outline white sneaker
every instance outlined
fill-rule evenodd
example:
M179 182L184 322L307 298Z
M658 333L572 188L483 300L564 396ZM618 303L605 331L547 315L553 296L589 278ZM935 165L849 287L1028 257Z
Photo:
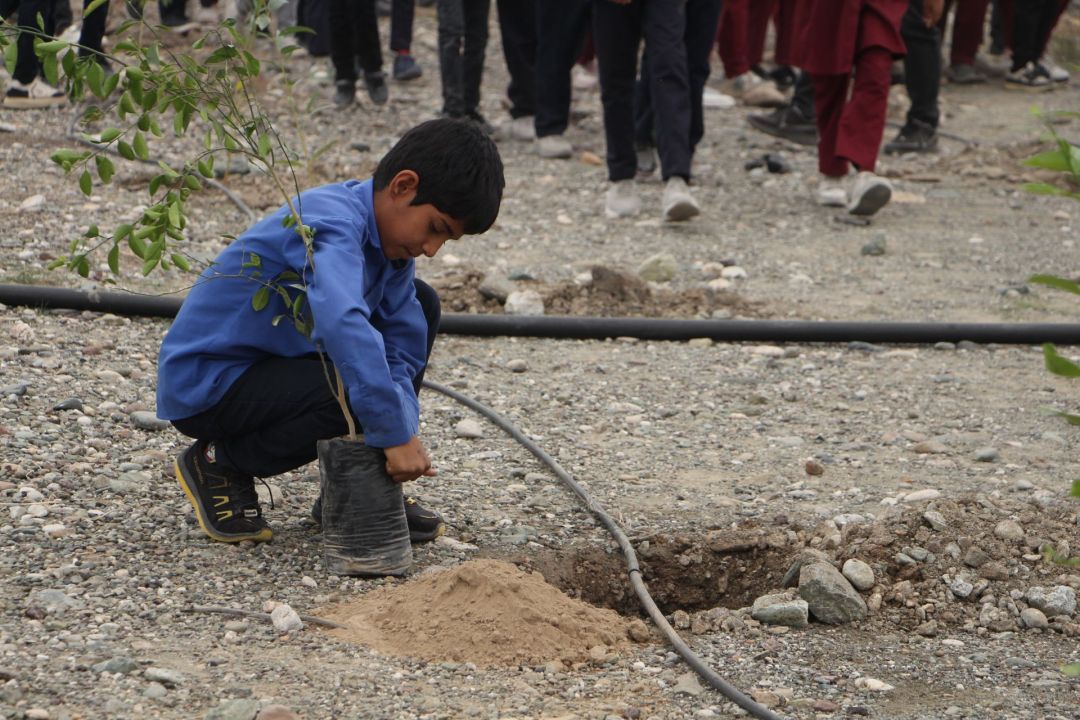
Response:
M43 108L64 105L69 101L63 91L48 84L39 78L35 78L30 84L24 84L13 79L11 80L3 100L3 107L22 109Z
M542 137L536 139L536 147L538 155L543 158L554 159L563 159L570 158L573 154L573 148L570 142L561 135L551 135Z
M635 184L633 180L612 181L607 191L605 201L605 215L609 218L621 218L635 216L640 212L641 206L640 199L636 192Z
M786 104L786 97L777 87L774 82L765 80L749 71L724 82L723 88L727 93L734 97L742 100L745 105L760 107L778 107Z
M705 87L703 92L702 103L704 108L727 109L734 108L737 103L736 99L730 95L721 92L709 87Z
M822 176L815 194L816 202L820 205L830 207L845 207L848 203L848 195L843 178L838 178Z
M874 214L886 205L890 201L893 189L890 182L870 172L864 171L858 173L854 183L848 208L849 214L861 216L869 216Z
M1052 82L1059 83L1065 83L1069 82L1071 76L1068 70L1058 64L1048 55L1044 55L1040 60L1038 64L1046 71Z
M667 180L663 194L663 216L665 221L674 222L685 221L699 214L700 210L697 202L690 192L685 180L677 176L673 176Z
M529 142L536 140L534 117L530 115L511 119L510 124L510 139Z
M983 74L989 77L1003 77L1011 70L1011 57L1005 54L997 55L992 55L988 53L977 53L974 64L975 68Z
M584 67L580 65L575 64L571 71L572 89L580 91L586 91L593 90L598 84L598 80L597 75Z

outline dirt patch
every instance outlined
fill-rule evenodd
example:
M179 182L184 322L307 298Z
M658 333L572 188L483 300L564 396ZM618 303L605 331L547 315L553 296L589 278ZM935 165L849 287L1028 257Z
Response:
M602 661L612 652L628 646L632 624L612 611L593 607L562 593L538 574L524 571L511 564L493 560L473 560L450 569L428 572L401 585L379 588L356 601L322 611L324 617L346 624L349 628L331 631L338 638L365 645L390 655L415 657L431 661L471 662L482 666L532 664L560 661L569 665L589 660Z
M632 274L603 266L593 266L592 281L587 284L568 282L550 284L528 279L518 282L519 289L533 289L543 297L546 313L554 315L617 317L622 316L645 317L702 318L714 317L718 313L725 317L744 317L761 318L770 317L774 314L764 303L748 301L734 292L700 287L679 290L657 289ZM430 280L438 292L444 308L452 312L501 314L503 310L501 299L486 296L479 290L484 280L484 273L471 269L461 269Z

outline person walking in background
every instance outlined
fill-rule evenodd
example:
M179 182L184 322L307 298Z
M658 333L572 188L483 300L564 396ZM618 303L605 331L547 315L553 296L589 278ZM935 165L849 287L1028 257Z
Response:
M359 63L368 94L372 102L377 105L385 104L388 99L388 88L382 68L383 63L379 39L375 0L330 0L329 15L331 58L335 71L335 88L334 103L339 107L347 107L354 102Z
M442 114L447 117L468 119L476 123L490 135L495 130L480 113L479 106L484 61L488 35L490 0L437 0L439 60L441 76L443 103Z
M908 6L908 0L806 0L806 20L798 46L799 66L810 75L813 84L818 134L818 151L820 180L816 195L817 203L828 206L846 206L853 215L873 215L890 201L892 193L891 184L874 173L885 124L893 58L904 55L905 49L899 26ZM849 194L845 180L852 165L858 173Z
M669 221L682 221L697 215L701 211L687 184L691 171L690 119L690 89L685 42L686 22L685 3L666 0L593 0L593 33L601 88L609 185L605 198L605 214L610 217L628 217L640 213L641 205L634 181L637 170L637 156L634 140L634 95L639 47L643 37L648 51L650 88L662 177L665 184L662 203L662 217Z
M941 13L941 0L911 0L902 21L901 32L908 51L904 59L906 89L911 102L905 123L894 139L885 145L884 151L889 154L916 153L927 153L937 150L937 129L940 118L938 99L942 73L942 31L940 23L931 23L935 13ZM975 47L971 51L973 60Z
M500 136L506 139L525 141L534 141L536 137L534 124L535 108L535 68L537 48L537 0L497 0L496 5L504 58L510 79L506 92L510 103L509 112L511 117L510 122L500 128Z
M393 0L390 9L390 48L394 56L392 72L395 80L402 81L408 81L420 78L424 72L411 53L411 48L415 10L414 0Z
M1069 73L1046 59L1046 50L1054 28L1068 4L1067 0L1002 0L1002 21L1006 29L1006 43L1012 47L1012 61L1011 68L1005 79L1005 88L1027 90L1050 90L1056 82L1068 82Z

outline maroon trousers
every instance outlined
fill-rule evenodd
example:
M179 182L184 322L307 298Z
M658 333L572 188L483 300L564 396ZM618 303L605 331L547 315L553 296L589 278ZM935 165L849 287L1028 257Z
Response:
M872 46L863 50L856 56L853 74L833 75L810 75L814 85L816 116L819 138L818 153L820 174L831 177L842 177L848 173L850 162L859 170L873 172L884 132L890 84L892 53L884 47Z
M956 10L953 25L950 59L950 65L972 65L979 47L983 39L986 13L989 5L989 0L946 0L945 9L939 26L944 33L946 18L950 7L955 4Z
M776 32L775 61L780 65L791 65L793 46L797 39L797 0L724 0L717 36L717 50L724 67L725 77L732 78L749 71L750 67L763 61L769 21L773 20Z

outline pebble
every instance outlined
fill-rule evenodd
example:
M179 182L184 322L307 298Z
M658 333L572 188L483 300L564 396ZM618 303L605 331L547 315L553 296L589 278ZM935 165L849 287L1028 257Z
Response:
M479 550L478 546L474 544L464 542L448 536L444 535L435 539L435 544L445 547L452 551L459 552L469 552Z
M948 447L939 441L927 440L915 444L912 448L913 451L918 454L943 454L948 452Z
M545 314L545 308L542 296L536 290L516 290L507 297L504 306L504 313L511 315L534 316L541 316Z
M42 527L42 531L51 538L57 539L62 538L72 533L72 531L67 528L62 524L58 523L51 524L47 524Z
M151 699L160 699L164 697L168 694L168 690L163 684L156 682L149 682L143 692L143 697Z
M527 371L528 365L524 359L512 359L506 364L506 368L512 372L517 373L523 373Z
M115 657L108 660L95 664L91 668L94 672L101 673L105 672L110 673L129 674L139 669L139 664L131 658L123 657Z
M885 682L875 678L863 676L856 679L854 683L857 688L864 689L876 692L888 692L894 690L895 687Z
M511 293L517 289L514 283L501 274L495 273L488 273L484 278L479 285L477 289L480 294L486 298L496 300L501 303L505 302Z
M832 519L837 528L842 529L849 525L853 525L862 524L867 522L867 518L861 514L851 513L844 513L846 514L835 515Z
M22 715L28 720L50 720L50 713L45 708L28 708Z
M260 703L252 699L243 698L224 701L204 715L204 720L255 720L260 708Z
M727 280L744 279L748 277L747 271L743 268L739 266L726 266L721 271L721 278Z
M287 707L279 704L269 704L261 708L256 716L255 720L300 720L300 716Z
M1040 610L1032 606L1021 611L1020 618L1023 625L1028 628L1039 629L1044 629L1049 627L1049 622L1045 614Z
M944 517L940 512L934 511L925 511L922 516L925 521L929 524L932 529L939 532L948 529L948 524Z
M84 410L84 404L81 399L73 397L64 400L54 405L52 409L55 411L76 410Z
M1076 612L1077 604L1075 591L1070 586L1060 585L1048 590L1041 586L1035 586L1028 589L1024 597L1028 604L1044 612L1046 616L1051 617L1062 615L1069 616Z
M484 438L484 430L482 424L477 420L470 418L465 418L458 422L454 427L455 434L458 438L471 439Z
M171 423L158 417L155 412L143 411L136 411L131 413L130 419L133 425L137 428L148 431L158 431L165 430L171 427Z
M271 620L275 629L280 633L291 633L301 630L304 626L303 622L296 611L291 608L288 604L283 603L275 607L271 612Z
M919 635L926 637L933 637L937 635L938 631L938 624L936 620L930 620L921 624L915 628L914 632Z
M868 564L861 560L854 558L846 560L841 571L844 577L848 579L857 590L866 591L872 588L875 583L875 578L873 570Z
M1023 540L1025 536L1025 532L1020 524L1014 520L1010 519L1006 519L999 522L994 529L994 535L1001 539L1014 542L1019 542Z
M811 706L814 711L825 713L832 713L840 710L841 706L836 703L826 699L817 699Z
M183 684L185 680L184 676L181 672L167 668L153 667L148 667L143 674L144 678L149 681L160 683L166 686L175 686Z
M24 199L20 204L18 208L20 212L32 212L40 210L44 207L46 199L44 195L40 194L35 194Z
M318 588L318 583L314 578L305 575L301 579L301 584L309 588L314 589Z
M865 256L881 256L886 254L886 240L884 236L879 235L870 241L864 244L861 249L861 254Z
M824 465L815 459L807 459L804 465L804 469L807 475L814 476L820 476L824 474L825 470Z
M758 597L754 602L751 611L751 617L755 620L768 624L799 628L808 626L808 604L805 600L791 597L787 594L775 594Z
M991 559L988 553L976 545L971 545L964 554L961 561L966 565L973 568L978 568L988 563Z
M662 252L653 255L645 259L639 266L637 270L637 275L647 282L665 283L670 281L675 277L679 267L676 259L669 253Z
M939 498L941 495L940 491L931 488L915 491L907 494L902 498L904 502L908 503L925 502Z

